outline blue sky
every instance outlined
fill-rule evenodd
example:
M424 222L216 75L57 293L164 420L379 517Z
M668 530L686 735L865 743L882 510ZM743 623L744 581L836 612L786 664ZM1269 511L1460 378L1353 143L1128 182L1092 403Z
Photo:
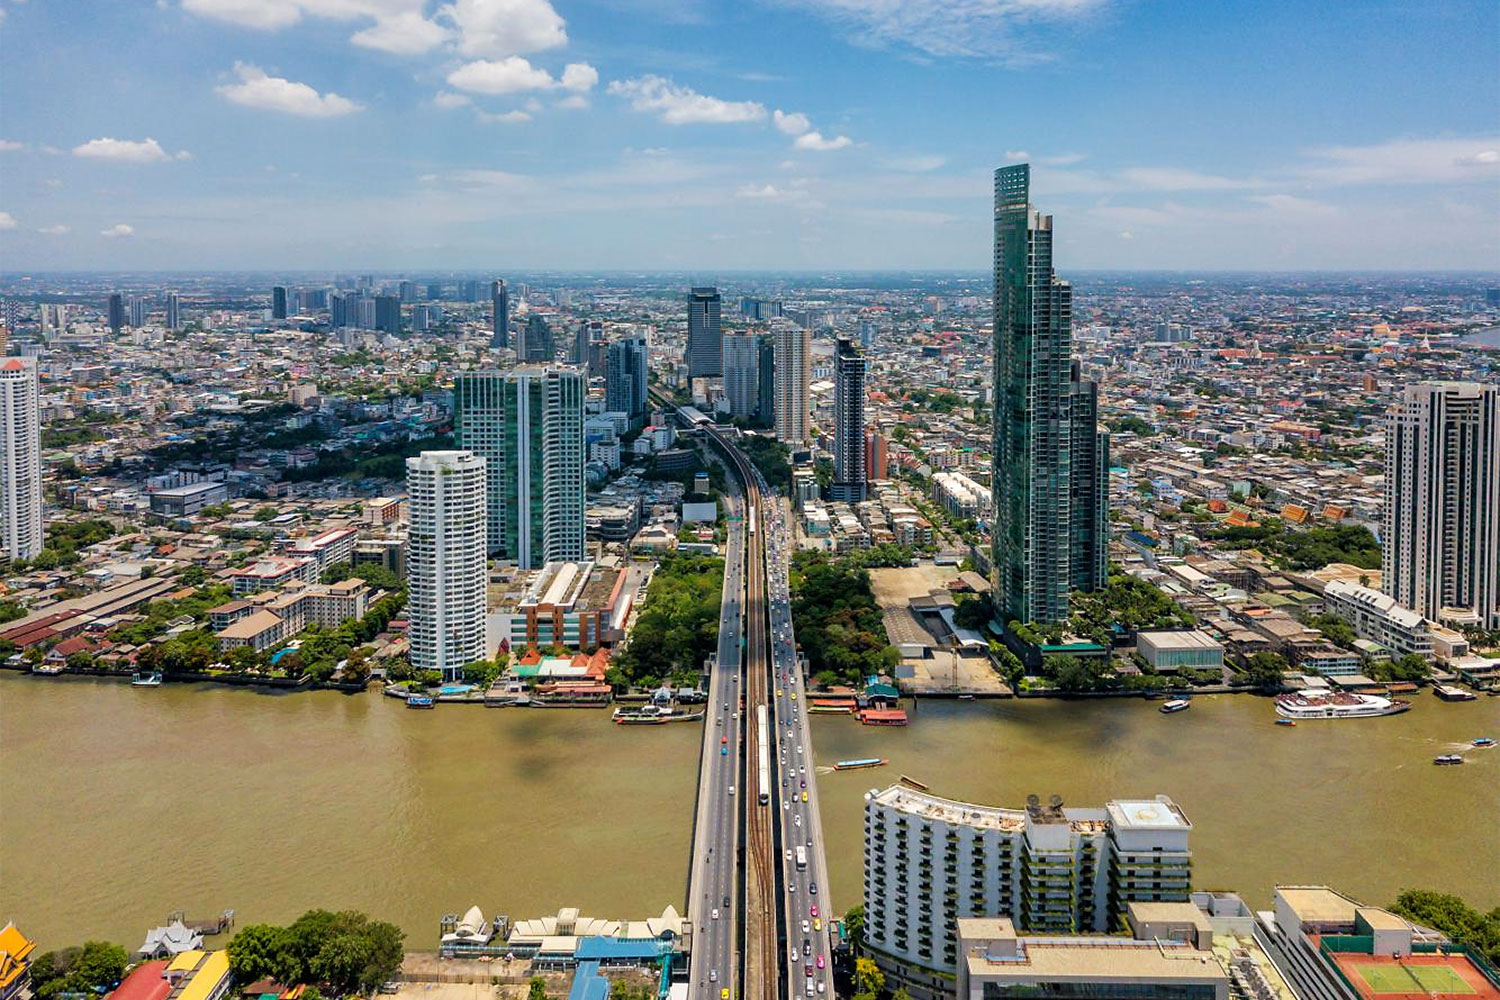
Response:
M1033 162L1034 201L1056 217L1058 268L1495 269L1500 266L1500 4L1481 2L1033 0L0 0L0 268L698 269L987 268L991 170L1021 157Z

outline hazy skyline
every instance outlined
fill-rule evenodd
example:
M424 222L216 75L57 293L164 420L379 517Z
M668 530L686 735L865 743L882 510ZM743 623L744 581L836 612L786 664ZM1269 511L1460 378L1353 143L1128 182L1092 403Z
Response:
M1500 265L1500 13L1492 2L1437 2L1415 12L1377 4L1149 4L1139 0L472 0L150 0L97 4L0 1L0 269L217 269L984 269L989 262L991 170L1030 159L1038 208L1059 216L1058 269L1484 269Z

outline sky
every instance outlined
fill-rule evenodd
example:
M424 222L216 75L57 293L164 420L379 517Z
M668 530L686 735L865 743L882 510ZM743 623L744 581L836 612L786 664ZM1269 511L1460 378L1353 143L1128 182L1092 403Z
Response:
M675 270L987 269L993 169L1022 159L1032 163L1033 203L1055 217L1057 269L1500 270L1500 5L1491 0L1383 0L141 0L0 0L0 270L86 269Z

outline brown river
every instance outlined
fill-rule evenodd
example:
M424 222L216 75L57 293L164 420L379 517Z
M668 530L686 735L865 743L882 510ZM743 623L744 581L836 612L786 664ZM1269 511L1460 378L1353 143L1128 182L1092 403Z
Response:
M487 911L534 917L567 905L606 917L645 916L684 899L699 731L695 724L617 728L599 711L490 710L463 705L416 713L389 699L324 692L277 695L208 685L142 689L91 679L40 679L0 673L0 922L11 919L48 949L102 936L132 947L174 908L202 917L231 906L244 921L287 921L309 907L358 908L404 927L410 948L434 947L439 916L478 903ZM817 761L877 755L891 760L884 768L826 774L820 781L836 909L859 901L862 793L907 774L944 795L1017 806L1030 791L1092 806L1112 797L1171 794L1194 823L1195 884L1236 890L1263 906L1274 882L1327 881L1371 902L1387 902L1401 887L1422 885L1458 892L1486 910L1500 902L1500 750L1469 752L1466 766L1436 769L1430 758L1478 735L1500 736L1500 698L1450 706L1424 692L1405 716L1275 727L1269 701L1242 695L1199 698L1191 711L1166 718L1144 701L923 702L906 729L871 729L839 716L815 720Z

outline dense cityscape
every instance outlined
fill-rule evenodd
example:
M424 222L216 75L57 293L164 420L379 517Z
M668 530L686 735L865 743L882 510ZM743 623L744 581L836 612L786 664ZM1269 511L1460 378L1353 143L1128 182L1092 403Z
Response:
M1399 10L1401 52L1348 12L1140 11L1107 1L754 3L754 16L707 0L563 5L543 0L178 0L63 13L0 0L6 46L0 274L0 1000L1500 1000L1500 157L1492 133L1497 13L1477 7L1421 25ZM976 81L1024 86L1029 108L973 108ZM1255 159L1286 129L1280 162Z

